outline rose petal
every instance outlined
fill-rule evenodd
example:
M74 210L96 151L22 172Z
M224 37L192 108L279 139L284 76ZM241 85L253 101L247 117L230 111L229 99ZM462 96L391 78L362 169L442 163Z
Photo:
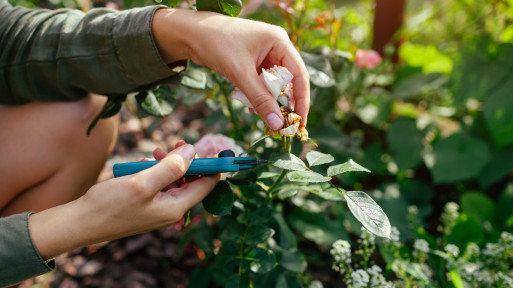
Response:
M280 94L282 90L282 86L280 79L275 75L266 71L266 70L262 68L262 71L261 78L263 78L265 84L272 96L276 99Z
M232 98L237 100L241 102L241 103L249 108L253 108L252 104L251 103L244 93L241 90L237 89L236 88L232 95Z
M292 81L293 77L292 73L286 68L282 66L278 66L276 65L272 68L276 73L276 75L280 80L281 85L284 86L288 84Z
M233 139L220 134L216 135L212 134L205 134L199 141L194 144L198 157L203 158L209 158L220 152L224 150L230 150L234 151L235 155L238 155L243 152L243 149L235 143Z

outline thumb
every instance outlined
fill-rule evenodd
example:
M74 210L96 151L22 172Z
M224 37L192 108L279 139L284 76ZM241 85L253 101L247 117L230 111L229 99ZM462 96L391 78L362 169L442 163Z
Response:
M193 145L186 144L172 151L155 165L134 175L138 178L134 179L148 188L148 191L155 192L161 191L166 186L182 178L188 169L192 160L193 160L196 152Z
M284 124L282 115L281 114L278 103L270 93L255 71L243 80L239 87L249 100L257 114L261 116L265 123L274 130L278 130L282 128Z

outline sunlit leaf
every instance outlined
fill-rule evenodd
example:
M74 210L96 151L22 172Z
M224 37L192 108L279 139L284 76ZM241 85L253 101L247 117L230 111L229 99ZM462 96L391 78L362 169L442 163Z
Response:
M317 183L330 181L331 179L330 177L326 177L322 175L312 171L293 171L289 173L288 172L287 177L288 179L293 182Z
M191 88L196 89L200 89L202 90L206 88L207 78L207 73L201 69L189 67L186 71L181 83L181 85Z
M316 151L310 151L306 153L306 158L310 166L315 166L325 164L334 161L334 157L332 155L326 154Z
M234 197L233 192L228 182L224 181L220 181L207 197L203 199L202 203L206 211L214 215L221 216L230 214L233 206L234 201Z
M255 247L248 252L245 256L245 260L246 260L250 270L255 273L266 273L273 269L276 263L275 257L272 251L259 247Z
M140 108L146 113L153 116L157 117L161 117L169 115L173 110L173 108L170 103L161 98L157 97L152 91L148 91L144 93L141 92L135 96L136 100Z
M308 169L307 168L303 161L296 156L292 154L288 153L280 153L275 155L271 158L270 163L274 166L282 169L299 171L304 170Z
M378 236L388 238L390 237L391 227L387 216L380 206L369 196L365 192L357 191L346 191L344 196L351 212L360 223L370 232Z
M238 15L242 8L242 4L240 0L196 0L196 7L198 11L208 11L215 12L223 14L234 17Z
M370 172L371 171L361 166L355 162L351 159L348 160L348 161L342 164L336 165L334 166L330 166L327 171L329 177L348 172L360 171L363 172Z
M253 225L249 226L247 231L245 240L246 244L252 245L260 243L265 241L274 235L275 231L266 225L259 224L257 225Z
M301 55L304 61L310 77L310 81L315 85L319 87L332 87L335 83L333 76L333 72L329 61L326 56L302 52L301 51Z

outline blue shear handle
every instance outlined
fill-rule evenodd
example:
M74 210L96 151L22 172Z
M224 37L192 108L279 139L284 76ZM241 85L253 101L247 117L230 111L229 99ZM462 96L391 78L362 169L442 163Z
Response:
M247 169L252 167L255 165L241 165L233 163L235 159L240 160L250 160L255 161L256 157L222 157L220 158L204 158L194 159L184 176L189 176L213 174L228 172L236 172L242 169ZM140 161L142 162L121 163L115 164L113 167L114 176L117 177L134 174L143 170L152 167L160 161Z

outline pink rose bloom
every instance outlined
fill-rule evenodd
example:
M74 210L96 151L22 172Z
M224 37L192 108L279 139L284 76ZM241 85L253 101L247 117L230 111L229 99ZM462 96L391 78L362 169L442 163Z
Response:
M377 66L382 62L382 58L376 51L372 50L368 50L358 49L354 60L354 64L358 67L362 68L373 69Z
M235 141L233 139L220 134L216 135L212 134L206 134L196 143L194 145L197 155L201 158L210 158L224 150L232 150L237 156L244 151L240 146L236 145Z

